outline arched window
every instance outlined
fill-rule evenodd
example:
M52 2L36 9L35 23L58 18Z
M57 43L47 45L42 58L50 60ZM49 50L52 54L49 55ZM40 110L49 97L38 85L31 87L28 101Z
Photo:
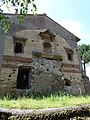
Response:
M51 53L52 52L51 45L50 43L46 42L43 44L43 51L47 53Z

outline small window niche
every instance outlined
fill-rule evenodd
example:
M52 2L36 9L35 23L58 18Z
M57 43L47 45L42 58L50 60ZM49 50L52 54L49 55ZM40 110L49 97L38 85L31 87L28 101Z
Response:
M74 59L73 58L73 54L74 54L73 50L69 48L65 48L67 55L67 57L69 61L73 61Z
M73 54L71 53L67 53L68 59L68 60L73 61Z
M25 38L13 36L14 49L14 53L17 53L15 54L20 53L24 53L24 47L26 44L26 42L27 38Z
M50 43L46 42L43 44L43 51L47 53L52 53L52 47Z
M40 35L42 40L50 42L54 42L53 41L55 38L57 36L48 29L44 31L39 33L39 35Z
M66 86L71 86L71 81L69 79L65 78L64 77L65 85Z
M14 46L14 52L17 53L23 53L23 47L22 43L16 42Z

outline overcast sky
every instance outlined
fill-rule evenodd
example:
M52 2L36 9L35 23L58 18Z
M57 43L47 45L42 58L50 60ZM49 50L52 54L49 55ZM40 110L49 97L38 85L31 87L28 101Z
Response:
M41 14L45 13L51 18L56 21L61 25L70 31L74 34L81 39L79 43L77 44L83 44L81 43L90 44L90 14L89 16L90 12L90 0L34 0L36 1L37 9L39 10L36 12ZM87 72L88 76L90 76L89 73L90 69L88 66L87 68ZM5 7L4 5L3 10L6 12L8 12L5 8ZM9 12L10 12L13 13L13 9L12 8Z
M50 17L66 28L72 32L76 35L81 39L80 43L83 43L90 44L90 14L89 16L90 12L90 0L36 0L38 11L40 13L45 13Z
M38 11L38 13L45 13L51 18L56 21L61 25L70 31L74 34L81 39L79 43L77 44L90 44L90 14L89 16L90 12L90 0L36 0ZM88 75L90 79L90 67L88 66L86 67L87 75L87 77Z

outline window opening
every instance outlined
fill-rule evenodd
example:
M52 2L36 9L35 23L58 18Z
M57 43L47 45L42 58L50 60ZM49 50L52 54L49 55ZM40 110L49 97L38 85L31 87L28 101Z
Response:
M68 60L73 61L73 57L72 53L67 53L68 57Z
M46 42L46 43L43 44L43 48L44 52L49 53L53 52L52 51L51 46L51 44Z
M73 55L74 53L72 49L70 48L63 48L65 49L67 54L68 60L73 61Z
M23 52L22 49L23 46L22 43L20 43L16 42L14 48L14 52L17 53L22 53Z
M14 36L13 37L14 48L14 52L17 53L24 53L24 47L26 44L27 38L20 37Z

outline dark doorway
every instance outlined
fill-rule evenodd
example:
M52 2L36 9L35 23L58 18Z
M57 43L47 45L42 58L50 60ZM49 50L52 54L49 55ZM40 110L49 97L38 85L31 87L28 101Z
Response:
M29 89L30 87L30 67L20 67L18 71L17 80L17 89Z

